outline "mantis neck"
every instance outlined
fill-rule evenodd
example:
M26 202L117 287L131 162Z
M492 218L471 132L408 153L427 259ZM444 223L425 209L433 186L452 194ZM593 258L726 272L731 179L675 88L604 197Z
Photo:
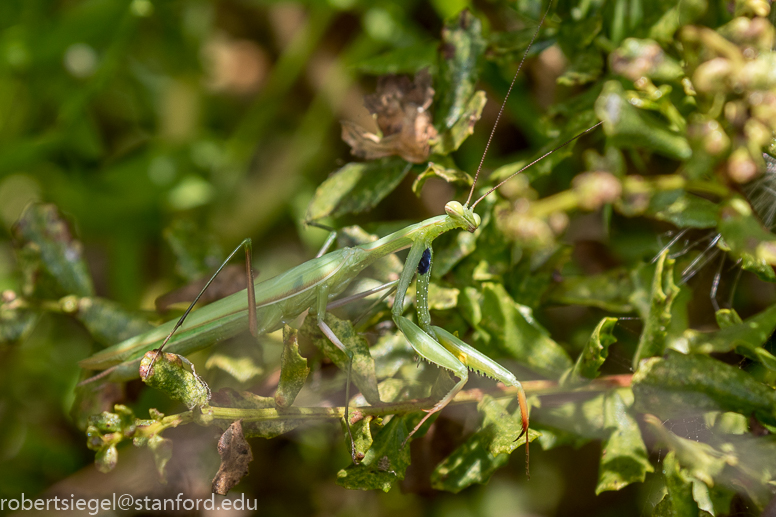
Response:
M430 243L432 241L441 234L454 229L462 229L463 226L447 215L443 215L430 218L388 235L373 242L357 246L355 247L370 252L374 260L409 247L418 239L423 239Z

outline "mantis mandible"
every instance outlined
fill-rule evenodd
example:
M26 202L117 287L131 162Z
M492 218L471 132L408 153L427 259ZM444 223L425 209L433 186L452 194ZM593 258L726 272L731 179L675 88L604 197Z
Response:
M254 282L250 266L251 239L246 239L234 250L179 320L166 323L149 332L136 336L85 359L80 364L84 369L106 370L83 383L103 378L114 381L136 378L141 357L149 350L156 349L158 354L169 343L168 351L184 355L236 334L248 327L255 336L276 330L308 310L313 314L321 332L350 359L346 396L348 400L353 355L324 321L328 303L337 297L360 272L379 259L407 248L409 252L397 285L391 318L419 356L450 371L459 379L452 389L431 408L405 439L404 445L432 415L442 410L467 383L469 369L516 388L522 423L522 435L527 433L529 422L527 403L522 385L511 372L444 329L432 325L428 305L428 287L433 258L432 241L443 234L456 228L474 232L481 225L481 218L473 211L477 204L513 177L542 159L597 127L600 123L586 130L522 168L494 187L469 206L487 151L506 102L505 98L482 157L466 203L451 201L445 205L445 215L431 218L388 235L374 242L337 250L315 258L268 280ZM246 250L249 288L192 312L194 305L223 267L242 247ZM411 282L417 273L417 324L403 315L404 299ZM511 91L528 51L527 49L507 94ZM549 6L528 47L533 43L548 12ZM344 422L350 435L347 403ZM528 468L528 442L526 438L526 468ZM353 462L358 462L352 445Z

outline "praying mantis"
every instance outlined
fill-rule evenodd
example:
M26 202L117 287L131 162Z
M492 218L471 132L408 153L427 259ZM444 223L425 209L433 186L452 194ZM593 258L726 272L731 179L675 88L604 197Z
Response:
M403 447L430 417L445 408L468 381L468 371L472 370L516 389L522 427L519 438L528 432L529 414L525 393L519 381L510 371L443 328L432 325L428 302L429 279L433 261L433 241L441 235L453 230L477 231L482 219L473 211L479 203L513 177L555 151L594 129L599 123L586 130L512 174L469 205L490 143L486 146L466 202L450 201L445 206L445 214L409 226L372 242L323 254L268 280L254 281L250 266L251 240L246 239L233 251L179 320L168 322L146 333L136 336L85 359L79 364L86 369L104 371L84 383L103 378L114 382L137 377L140 359L148 350L166 351L184 355L236 334L248 327L254 336L274 331L307 311L314 317L318 328L349 360L346 396L348 400L353 355L325 322L328 303L337 298L362 271L382 257L410 248L395 289L396 293L391 312L393 322L406 338L418 356L453 373L458 380L445 396L426 411L425 415L404 440ZM211 304L197 311L191 311L197 301L224 266L241 249L245 249L248 288ZM404 301L412 281L416 277L417 323L404 315ZM346 404L345 423L351 438L351 453L354 463L358 461L354 447ZM504 103L491 133L491 139L504 107ZM526 469L528 465L528 442L526 438Z

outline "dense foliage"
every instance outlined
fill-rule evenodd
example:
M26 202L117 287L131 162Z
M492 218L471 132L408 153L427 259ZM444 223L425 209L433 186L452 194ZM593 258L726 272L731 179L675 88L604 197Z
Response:
M0 496L122 493L206 497L212 489L241 491L262 501L264 513L407 514L756 515L773 503L776 459L776 363L771 336L776 328L776 236L769 230L776 221L776 74L774 17L766 0L556 1L544 22L504 110L473 199L535 159L602 121L601 125L520 174L476 206L483 222L475 232L450 231L435 241L428 300L434 324L462 338L518 375L530 399L531 432L521 440L515 390L474 374L454 402L402 447L402 442L430 405L451 389L453 375L420 360L389 318L394 297L372 297L331 310L326 321L354 354L353 436L362 462L352 465L342 420L347 360L318 330L312 316L255 339L245 331L212 347L158 360L159 375L142 384L136 369L145 350L136 350L119 375L75 386L96 372L80 370L78 362L179 315L208 276L244 237L252 237L259 281L312 258L332 227L338 229L336 248L361 244L442 212L445 201L465 200L499 106L546 7L536 2L304 2L101 0L70 2L8 0L0 3L0 216L4 227L0 249ZM399 277L402 253L369 267L350 288L355 293ZM214 299L245 287L244 268L226 269ZM244 446L248 437L251 463L220 462L217 452ZM531 481L525 478L522 454L526 438L532 440ZM414 285L404 313L413 318Z

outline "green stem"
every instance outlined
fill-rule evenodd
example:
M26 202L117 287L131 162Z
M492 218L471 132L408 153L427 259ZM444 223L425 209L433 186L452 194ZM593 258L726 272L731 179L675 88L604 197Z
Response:
M721 184L705 181L690 181L678 174L648 177L634 176L627 176L622 179L622 196L637 194L653 194L657 192L681 189L724 197L728 196L730 192L728 188ZM554 213L561 212L566 212L578 209L582 203L578 192L572 188L531 203L530 213L533 217L545 218Z
M209 425L214 421L229 421L242 420L246 422L299 420L338 420L344 417L345 407L300 407L250 409L212 406L166 417L147 426L139 426L134 437L152 436L168 428L192 422L196 422L202 425ZM422 399L374 406L350 407L351 414L365 416L383 416L421 411L432 406L436 400ZM587 391L594 392L630 386L632 374L603 377L592 381L587 385L574 390L574 392ZM570 391L555 381L528 381L523 383L523 388L534 397ZM450 404L455 405L474 403L481 401L487 390L473 389L459 392ZM516 387L501 387L496 390L501 394L498 398L514 397L517 392Z

